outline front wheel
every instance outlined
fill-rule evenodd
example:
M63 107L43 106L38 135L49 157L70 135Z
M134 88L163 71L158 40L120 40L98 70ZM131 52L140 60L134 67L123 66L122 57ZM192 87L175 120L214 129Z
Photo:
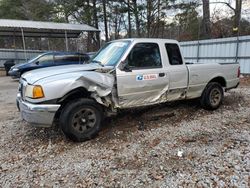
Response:
M97 135L100 129L103 115L101 106L93 100L91 99L79 99L69 103L64 107L60 116L60 125L62 130L67 137L74 141L82 142L90 139Z
M204 109L210 110L214 110L218 108L221 104L224 97L224 94L222 86L218 83L214 82L212 82L208 84L203 92L202 96L201 97L201 104Z

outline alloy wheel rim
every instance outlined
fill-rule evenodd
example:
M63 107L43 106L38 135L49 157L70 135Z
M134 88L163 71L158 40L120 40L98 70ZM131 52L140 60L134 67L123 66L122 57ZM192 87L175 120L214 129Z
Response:
M82 108L74 114L72 121L72 125L73 129L74 129L79 132L82 133L94 127L96 122L96 116L95 111L89 108Z
M220 103L221 99L221 92L218 88L214 88L214 90L213 88L210 94L210 103L214 106L216 106Z

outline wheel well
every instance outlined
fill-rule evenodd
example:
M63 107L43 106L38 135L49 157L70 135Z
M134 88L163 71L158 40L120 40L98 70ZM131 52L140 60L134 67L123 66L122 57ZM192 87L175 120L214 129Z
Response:
M226 82L224 78L222 77L215 77L217 78L213 78L212 81L211 79L209 83L214 82L219 83L222 87L226 87Z
M83 98L89 98L90 96L90 92L88 92L85 88L81 87L80 87L78 88L77 88L71 91L65 95L56 102L59 104L61 104L61 106L57 112L55 116L55 118L59 118L61 113L61 111L68 102L76 99Z
M79 98L89 98L90 94L90 92L88 92L85 88L81 87L80 87L78 88L77 88L71 91L58 100L58 103L63 104L61 103L66 103L71 100L73 100Z

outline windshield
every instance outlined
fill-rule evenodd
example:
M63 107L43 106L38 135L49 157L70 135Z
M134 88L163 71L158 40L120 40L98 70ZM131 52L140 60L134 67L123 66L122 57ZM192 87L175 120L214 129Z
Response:
M117 42L112 42L108 43L90 60L91 63L99 63L104 66L115 66L118 62L122 55L123 55L127 48L130 43L130 41L115 41Z

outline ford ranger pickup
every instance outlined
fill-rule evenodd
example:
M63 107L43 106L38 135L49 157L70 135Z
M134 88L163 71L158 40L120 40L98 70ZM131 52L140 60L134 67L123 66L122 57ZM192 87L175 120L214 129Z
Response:
M84 141L93 138L99 132L104 117L116 114L121 109L140 107L179 100L199 98L202 107L208 110L215 110L220 106L223 100L224 92L237 87L239 83L240 68L238 63L229 63L225 64L215 63L200 64L198 63L185 63L184 59L181 54L180 48L178 42L174 40L162 39L142 39L127 39L117 40L109 42L105 45L91 58L87 64L81 65L70 65L33 70L22 75L19 86L19 92L17 96L17 104L23 119L34 126L45 127L51 127L57 119L62 130L67 137L76 141Z

